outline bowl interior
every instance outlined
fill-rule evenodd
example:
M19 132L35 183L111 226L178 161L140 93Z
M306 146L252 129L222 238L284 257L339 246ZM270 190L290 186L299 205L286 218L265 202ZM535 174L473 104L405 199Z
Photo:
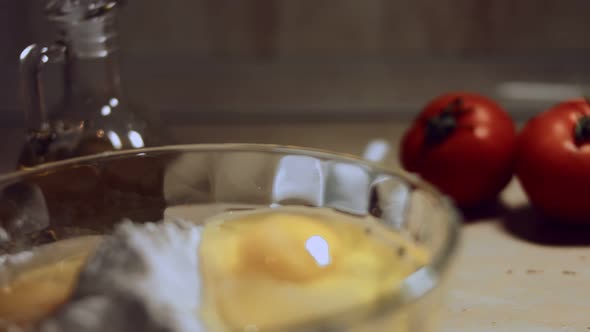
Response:
M456 244L457 232L457 215L447 200L429 186L408 177L370 164L354 157L318 151L274 146L250 145L195 145L158 148L112 153L50 164L33 169L4 176L0 180L0 254L14 253L47 243L80 235L107 233L125 217L137 222L157 221L167 217L189 217L193 220L201 220L225 211L297 205L313 208L328 208L340 212L361 217L372 216L428 248L433 254L433 262L417 275L419 286L409 278L408 284L397 298L397 302L411 301L434 288L445 271Z

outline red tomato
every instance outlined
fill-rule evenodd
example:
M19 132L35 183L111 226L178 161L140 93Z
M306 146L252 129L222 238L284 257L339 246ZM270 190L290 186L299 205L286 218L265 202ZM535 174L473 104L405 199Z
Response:
M400 156L403 167L409 171L420 174L422 178L428 181L453 198L460 207L469 208L493 200L512 178L516 146L516 128L509 115L490 99L471 93L451 93L439 97L430 102L418 116L412 126L406 133L401 143Z
M546 214L560 221L580 223L590 222L590 105L585 99L578 99L561 103L533 118L525 126L518 139L518 154L516 168L517 175L532 204Z

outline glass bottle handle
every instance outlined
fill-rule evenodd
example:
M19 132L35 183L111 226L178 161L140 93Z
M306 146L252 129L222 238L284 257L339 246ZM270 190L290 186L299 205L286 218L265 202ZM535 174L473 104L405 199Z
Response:
M64 61L66 52L66 48L64 44L57 42L48 46L33 44L27 47L21 52L20 59L20 72L21 86L27 129L30 131L44 131L48 129L49 125L47 114L42 77L44 66L49 63L59 63Z

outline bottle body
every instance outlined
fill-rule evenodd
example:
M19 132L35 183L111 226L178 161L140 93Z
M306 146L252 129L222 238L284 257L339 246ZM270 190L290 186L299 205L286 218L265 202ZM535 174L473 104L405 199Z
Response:
M149 117L145 108L130 103L123 98L108 96L96 96L74 95L67 100L63 100L49 112L46 127L36 130L29 130L19 160L19 167L31 167L39 164L109 151L140 148L150 146L157 146L167 143L163 138L164 130L156 125L157 121L153 116Z
M109 6L107 11L100 11L92 16L80 15L74 22L71 15L64 15L62 10L56 11L60 16L50 16L60 27L61 34L58 47L29 47L21 55L21 64L25 105L28 122L26 141L19 159L19 168L30 167L43 163L115 150L143 148L149 146L156 146L170 143L169 137L162 126L156 113L128 100L123 92L117 58L117 31L115 25L115 12ZM58 104L49 108L44 105L43 86L40 75L45 63L58 62L63 64L63 96Z

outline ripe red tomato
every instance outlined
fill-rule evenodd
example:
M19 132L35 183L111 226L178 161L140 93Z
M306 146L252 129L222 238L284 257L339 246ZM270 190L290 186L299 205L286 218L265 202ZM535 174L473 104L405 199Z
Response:
M417 173L424 179L428 181L453 198L460 207L466 208L473 207L494 199L510 180L513 173L516 145L516 128L508 114L493 101L485 97L470 93L451 93L439 97L430 102L419 115L403 138L400 149L400 156L403 167L409 171Z
M581 99L563 102L530 120L525 126L518 139L518 155L516 165L516 174L532 204L541 211L559 221L579 223L590 223L590 106L587 100Z

